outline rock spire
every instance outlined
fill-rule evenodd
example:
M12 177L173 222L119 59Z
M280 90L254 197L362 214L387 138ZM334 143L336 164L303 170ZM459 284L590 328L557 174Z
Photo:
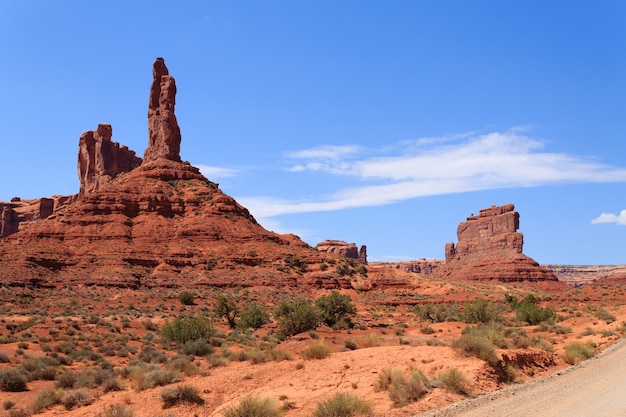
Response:
M148 122L149 138L148 147L144 153L144 162L150 162L162 158L180 162L180 152L181 134L174 111L175 106L176 86L174 77L170 76L163 58L157 58L153 64L153 80L150 91L148 114Z

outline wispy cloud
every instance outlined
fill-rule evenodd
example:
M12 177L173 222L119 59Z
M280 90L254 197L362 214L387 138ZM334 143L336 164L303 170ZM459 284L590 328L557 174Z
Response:
M201 173L206 177L211 180L218 180L222 178L226 178L235 176L239 174L239 170L238 169L222 167L211 166L199 164L194 166L200 169Z
M607 223L616 223L620 225L626 226L626 210L622 210L619 215L611 213L603 213L596 218L592 220L592 224Z
M291 200L268 197L239 197L238 200L260 218L264 218L293 213L331 211L358 207L382 205L425 196L503 188L530 187L569 183L614 182L626 182L626 167L618 167L605 164L593 159L563 153L545 152L543 142L523 134L525 129L516 129L477 135L473 133L453 135L444 137L420 139L398 146L382 149L377 152L357 146L329 146L317 147L287 154L289 165L286 171L297 172L323 173L354 178L356 186L335 191L315 199L301 200Z

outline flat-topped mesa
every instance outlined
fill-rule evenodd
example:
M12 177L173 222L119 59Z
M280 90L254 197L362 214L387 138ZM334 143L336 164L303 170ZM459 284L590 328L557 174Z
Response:
M522 253L523 243L523 234L517 231L519 227L519 213L515 211L513 203L501 206L494 206L481 210L478 216L470 215L465 222L460 223L457 230L458 244L448 243L445 248L445 264L438 268L436 273L453 280L497 280L505 282L518 281L556 281L556 276L547 268L541 266L531 258Z
M100 188L122 173L128 172L141 165L142 159L136 156L135 152L116 142L111 141L112 133L111 125L107 124L99 124L97 130L93 131L87 131L82 134L79 141L78 162L78 172L80 183L79 197L92 193Z
M148 147L144 153L144 162L151 162L161 158L172 160L177 162L181 162L180 153L181 134L174 111L175 107L176 85L174 77L170 76L163 58L157 58L153 65L153 80L150 91L148 114L148 120L149 140Z
M362 245L359 250L355 243L349 243L339 240L327 240L320 242L316 245L316 249L321 252L334 254L343 257L358 260L361 264L368 265L366 246Z

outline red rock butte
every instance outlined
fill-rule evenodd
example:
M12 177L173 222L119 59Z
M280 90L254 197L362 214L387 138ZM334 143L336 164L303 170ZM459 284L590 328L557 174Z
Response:
M479 215L468 217L466 222L460 223L457 229L458 244L448 243L445 248L445 264L438 268L435 273L452 280L496 280L504 282L521 281L558 281L551 269L539 265L536 261L522 253L523 245L523 235L519 231L519 213L515 211L513 204L494 206L480 210Z
M110 285L131 287L148 286L206 285L226 286L314 284L330 288L350 285L332 272L323 273L310 268L305 278L306 265L317 265L323 261L322 255L294 235L281 235L265 230L246 209L220 190L217 184L204 177L198 169L181 160L179 153L181 136L174 112L176 85L162 58L157 58L153 67L153 78L148 107L148 145L142 161L133 151L111 140L113 131L110 125L100 123L96 130L84 132L79 141L78 164L80 191L74 196L24 201L18 200L0 204L0 283L15 285L29 284L47 286L82 284L89 285Z

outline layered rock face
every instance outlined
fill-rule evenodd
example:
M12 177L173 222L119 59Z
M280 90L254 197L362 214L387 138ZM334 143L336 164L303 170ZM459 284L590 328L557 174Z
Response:
M144 154L144 161L149 162L162 158L180 162L180 152L181 134L174 111L175 105L176 86L175 79L170 75L164 62L163 58L157 58L153 65L153 80L150 91L148 115L149 144Z
M56 210L68 203L75 200L76 196L57 196L49 198L43 198L24 200L17 197L12 199L11 203L0 202L0 238L3 238L19 231L31 222L47 218Z
M517 231L519 227L519 213L515 211L512 204L501 206L495 206L480 210L478 217L473 215L459 225L457 230L458 244L448 243L445 248L445 263L436 273L452 279L515 281L557 281L556 275L549 269L541 266L531 258L522 253L523 243L523 234Z
M197 168L182 162L179 153L180 135L174 114L175 84L161 58L154 63L154 80L150 94L149 116L150 138L143 162L131 151L110 141L112 129L107 125L100 125L96 131L86 133L81 137L79 155L79 171L81 178L81 198L69 198L61 208L50 211L47 203L40 203L40 220L19 223L19 230L15 232L15 217L20 217L15 203L0 207L4 228L12 233L0 240L0 283L11 285L67 286L72 285L104 285L134 287L169 286L296 286L324 288L350 288L353 284L349 277L319 267L325 257L294 235L278 235L261 227L248 211L201 174Z
M339 240L325 240L317 244L316 247L319 252L334 254L341 257L359 260L357 261L367 266L367 253L366 246L362 245L359 250L355 243L349 243Z
M80 183L80 188L79 195L83 196L87 194L92 193L109 182L120 174L131 171L141 165L142 159L136 156L135 152L111 140L112 136L112 127L108 124L99 124L97 130L93 131L87 131L81 135L79 140L78 163L78 172Z

